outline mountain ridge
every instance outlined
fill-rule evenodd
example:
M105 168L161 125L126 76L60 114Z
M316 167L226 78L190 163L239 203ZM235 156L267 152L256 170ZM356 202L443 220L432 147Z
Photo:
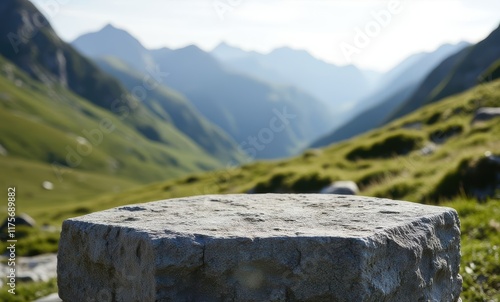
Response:
M411 98L407 100L399 109L390 116L388 120L392 120L402 116L426 104L435 102L443 98L466 90L478 84L481 80L482 74L500 58L500 25L486 37L486 38L474 45L468 47L464 49L459 53L443 62L432 71Z
M314 96L336 112L335 119L342 119L347 104L351 101L357 100L365 94L372 86L362 71L353 65L337 66L315 57L305 50L282 47L275 49L265 54L252 51L244 51L233 46L224 44L226 51L221 51L221 47L217 47L210 53L234 71L239 72L273 83L281 85L293 85ZM234 53L228 55L224 53Z
M373 92L367 97L357 103L358 112L345 123L312 144L311 147L315 148L328 145L332 143L344 140L382 126L388 122L391 114L403 105L403 103L415 93L421 83L433 69L437 65L449 55L453 56L454 52L458 52L465 47L467 43L463 42L453 45L446 44L440 47L433 52L427 53L427 52L416 54L404 60L385 75L381 80L380 87Z
M179 49L158 51L153 51L156 66L161 70L169 73L164 84L182 93L206 118L229 134L240 145L254 145L251 158L264 159L271 159L296 154L320 133L329 128L328 109L324 108L322 104L313 97L293 87L269 84L261 80L228 70L225 65L208 53L193 44ZM284 111L299 113L294 123L287 124L283 131L268 133L269 123L275 120L277 112ZM273 139L260 138L264 132ZM128 57L116 54L122 60ZM88 47L93 49L96 44L92 43ZM94 36L100 33L96 32Z

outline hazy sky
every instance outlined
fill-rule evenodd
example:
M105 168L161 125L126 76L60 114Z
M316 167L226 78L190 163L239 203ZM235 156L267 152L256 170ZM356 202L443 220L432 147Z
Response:
M500 0L368 0L214 0L31 0L45 13L60 36L68 42L84 33L97 30L109 23L129 31L148 48L170 47L177 48L190 44L195 44L206 50L210 50L222 41L249 50L264 52L283 46L305 49L315 56L329 62L342 65L352 63L360 67L383 71L390 68L411 54L422 51L431 51L445 43L456 43L463 40L477 43L500 24ZM388 10L390 4L400 8ZM360 41L354 43L356 36ZM359 37L367 34L371 36Z

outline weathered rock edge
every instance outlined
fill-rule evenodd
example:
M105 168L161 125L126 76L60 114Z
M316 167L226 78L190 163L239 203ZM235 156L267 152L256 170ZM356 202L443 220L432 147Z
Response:
M460 234L458 214L452 209L391 200L353 196L325 195L269 195L254 195L202 196L169 200L117 208L67 220L63 224L58 257L58 273L59 295L65 301L361 301L458 301L462 283L459 273L460 253Z

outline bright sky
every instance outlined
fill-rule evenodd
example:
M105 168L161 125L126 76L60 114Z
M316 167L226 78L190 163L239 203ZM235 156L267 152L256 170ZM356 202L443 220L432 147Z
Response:
M60 36L70 42L83 33L95 31L110 23L131 33L148 48L158 48L162 47L177 48L193 43L206 50L210 50L222 41L244 49L266 52L278 47L285 46L306 50L315 56L331 63L342 65L352 63L362 68L386 71L410 55L422 51L431 51L445 43L455 43L462 41L476 42L487 36L500 22L500 1L496 0L298 0L82 0L31 0L45 13ZM366 34L367 28L372 37L363 45L354 43L358 30ZM388 9L389 2L401 5L401 9L391 13ZM351 45L351 57L341 50ZM382 21L377 21L374 15L385 16Z

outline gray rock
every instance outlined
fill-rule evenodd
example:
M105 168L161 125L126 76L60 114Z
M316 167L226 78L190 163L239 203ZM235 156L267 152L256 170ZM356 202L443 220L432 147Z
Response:
M46 190L50 190L49 191L54 189L54 184L52 182L48 181L43 181L42 184L42 188Z
M426 156L434 154L435 152L438 148L436 144L432 143L428 143L427 145L423 147L420 151L420 154Z
M57 254L46 254L42 255L30 257L17 257L16 261L17 275L17 282L43 282L48 281L51 279L56 278L57 274ZM10 268L5 264L0 264L0 272L2 276L8 274ZM6 258L2 257L0 260L5 262Z
M500 156L494 154L490 151L486 151L484 155L488 159L491 164L495 164L499 166L500 168Z
M58 257L58 276L59 296L65 301L348 301L458 301L462 283L459 273L460 251L460 233L458 216L454 209L384 199L350 196L326 195L298 195L259 194L251 195L202 196L169 200L121 207L66 220L63 224Z
M356 195L359 193L359 189L356 183L352 181L338 181L333 183L329 186L324 188L319 192L322 194L331 194L350 195Z
M55 293L48 296L34 301L35 302L62 302L62 301L59 297L57 293ZM83 300L81 301L86 301L84 300Z
M482 107L484 108L479 108L476 112L472 122L473 123L485 121L498 117L500 117L500 107Z
M30 216L28 214L22 213L20 214L15 216L15 226L17 227L21 226L34 227L36 224L35 220ZM1 238L2 237L3 238L7 236L8 224L8 219L6 218L0 227Z
M23 272L17 274L16 279L19 282L34 282L38 281L38 276L33 272Z
M464 127L455 125L456 126L450 126L443 130L439 130L435 131L430 134L430 139L432 143L436 144L441 145L445 143L450 139L462 133L463 132L463 128Z

